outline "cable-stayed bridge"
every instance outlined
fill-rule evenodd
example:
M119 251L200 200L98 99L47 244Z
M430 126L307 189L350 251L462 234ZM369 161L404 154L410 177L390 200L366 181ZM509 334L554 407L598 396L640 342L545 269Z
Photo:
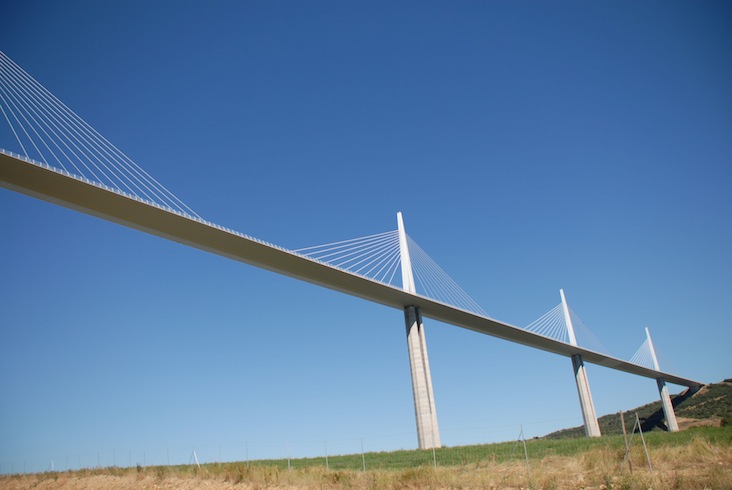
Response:
M519 327L490 318L406 233L402 217L398 214L397 230L298 250L289 250L204 220L102 136L0 51L0 109L6 125L0 135L0 161L0 186L190 246L404 311L405 316L419 446L425 448L440 446L440 440L422 317L427 317L457 326L568 357L572 360L587 436L600 436L584 365L588 362L657 380L670 430L676 426L665 382L692 387L699 386L699 382L659 370L649 333L637 356L628 361L578 345L574 328L580 323L569 307L563 292L558 306L525 328Z

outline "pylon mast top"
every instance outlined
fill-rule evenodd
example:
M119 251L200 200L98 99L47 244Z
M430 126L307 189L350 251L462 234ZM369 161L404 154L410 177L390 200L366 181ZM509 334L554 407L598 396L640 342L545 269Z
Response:
M407 237L403 221L402 213L398 211L397 216L401 262L402 282L402 286L405 291L416 295L416 289L408 246Z

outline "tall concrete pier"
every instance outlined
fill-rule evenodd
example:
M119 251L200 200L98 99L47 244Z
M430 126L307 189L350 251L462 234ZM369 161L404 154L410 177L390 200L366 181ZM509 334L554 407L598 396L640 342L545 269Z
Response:
M674 409L665 380L662 378L657 378L656 380L667 425L668 431L673 432L679 431L679 428ZM649 348L655 370L660 372L660 369L654 346L648 328L645 328Z
M583 360L579 353L572 356L573 368L583 417L585 433L587 437L600 437L601 433L598 422L591 394L588 380ZM570 344L576 346L577 344L576 338L564 291L560 289L560 292L569 339Z
M418 439L418 445L420 449L429 449L441 446L438 424L430 371L424 327L419 308L412 306L407 306L404 310L413 393ZM416 292L406 234L401 213L397 213L401 261L402 283L404 290L412 293Z

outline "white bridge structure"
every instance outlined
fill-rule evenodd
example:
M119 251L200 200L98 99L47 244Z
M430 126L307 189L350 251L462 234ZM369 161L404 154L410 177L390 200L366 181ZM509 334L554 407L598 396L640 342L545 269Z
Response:
M577 386L586 435L597 438L600 433L584 363L588 362L656 380L669 431L678 429L666 382L693 388L700 386L699 382L660 370L648 329L646 341L631 360L624 360L577 345L574 327L577 318L569 307L563 290L560 304L527 327L522 328L489 317L406 233L401 213L397 213L397 230L300 250L290 250L204 220L97 132L4 54L0 51L0 110L4 124L0 125L0 144L16 150L0 148L0 186L24 194L212 253L404 311L419 447L427 449L441 446L434 392L431 380L423 318L428 318L571 358Z

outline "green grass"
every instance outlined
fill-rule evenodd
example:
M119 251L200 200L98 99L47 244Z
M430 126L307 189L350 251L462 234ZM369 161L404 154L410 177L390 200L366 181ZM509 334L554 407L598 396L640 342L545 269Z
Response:
M362 471L365 463L366 470L403 470L413 468L437 466L442 467L479 465L487 462L498 463L513 461L522 462L525 458L523 446L519 441L492 444L452 447L446 447L433 450L407 450L335 456L330 456L327 461L327 467L332 470ZM623 435L610 435L597 438L534 439L525 441L529 461L537 461L553 456L575 456L583 454L593 449L601 449L622 454L625 450ZM725 448L732 446L732 427L706 427L692 428L682 432L670 433L656 431L643 435L651 451L663 447L675 447L687 445L697 439ZM256 467L272 468L281 471L296 470L312 468L326 468L326 457L313 458L266 460L232 463L214 463L202 465L200 470L194 466L186 466L176 467L176 471L191 472L204 470L213 473L241 468ZM639 434L634 434L631 447L637 448L641 447L641 439Z
M526 464L522 443L510 442L483 445L442 448L436 450L381 452L328 457L327 468L325 458L307 458L193 465L93 469L29 475L0 476L0 488L23 490L40 487L77 489L88 488L197 488L203 485L214 490L224 490L242 482L244 488L283 488L302 490L342 489L357 490L406 490L420 488L444 489L463 488L613 488L669 490L732 489L732 426L694 428L675 433L656 432L645 435L654 469L648 467L639 434L633 438L631 456L633 472L624 460L625 446L622 435L590 439L534 439L526 441L530 470Z

